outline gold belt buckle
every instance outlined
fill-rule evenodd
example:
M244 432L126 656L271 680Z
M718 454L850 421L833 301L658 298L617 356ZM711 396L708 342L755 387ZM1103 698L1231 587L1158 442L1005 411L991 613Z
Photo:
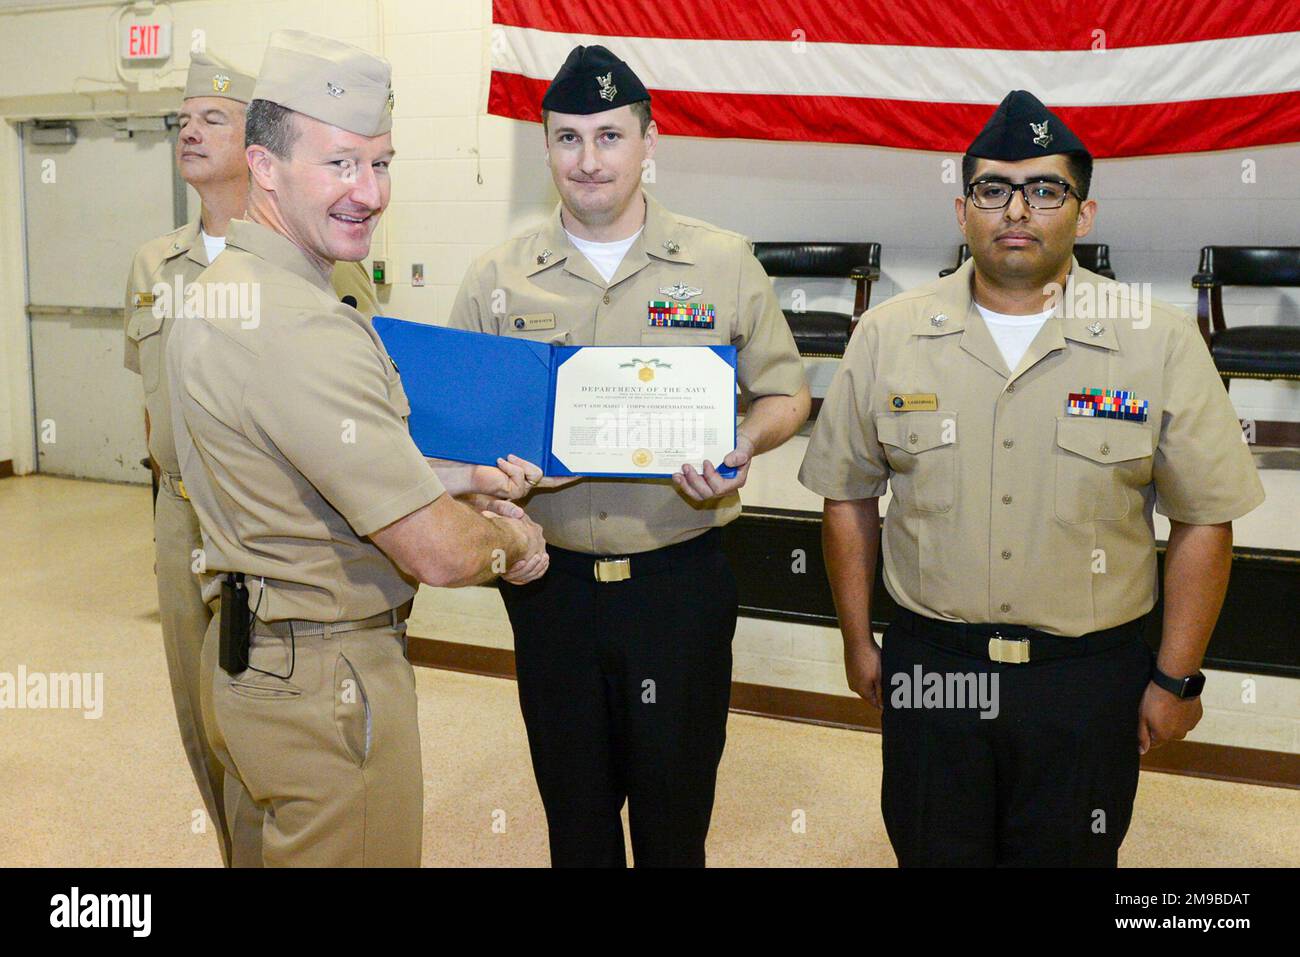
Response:
M1003 663L1022 664L1030 661L1029 647L1030 643L1027 639L1009 639L996 635L988 640L988 653L991 660Z
M597 560L594 564L594 572L596 580L603 583L622 581L630 579L630 557Z

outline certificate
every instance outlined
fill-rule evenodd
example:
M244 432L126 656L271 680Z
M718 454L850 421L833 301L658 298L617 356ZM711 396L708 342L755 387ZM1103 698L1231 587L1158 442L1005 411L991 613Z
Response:
M539 465L547 476L667 477L688 462L699 469L706 458L726 477L736 473L720 463L735 446L736 352L733 346L571 347L463 331L378 316L372 322L399 371L410 408L408 426L419 449L428 457L492 465L511 452Z
M574 475L670 475L688 463L700 469L706 459L718 466L735 445L735 347L682 346L642 347L561 347L556 376L551 455Z

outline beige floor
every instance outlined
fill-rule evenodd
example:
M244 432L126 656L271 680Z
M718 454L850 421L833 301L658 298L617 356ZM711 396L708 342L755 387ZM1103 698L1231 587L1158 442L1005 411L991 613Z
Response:
M162 656L153 588L148 489L46 478L0 479L0 672L100 672L105 680L103 718L91 721L72 711L4 710L0 720L0 865L215 865L219 860L210 835L192 833L191 820L199 801L180 750ZM710 842L710 861L721 866L891 866L894 862L879 816L880 741L875 735L732 715ZM425 865L536 866L547 862L544 822L532 780L513 682L417 668L426 786ZM1142 777L1133 827L1120 857L1125 865L1300 866L1300 793L1149 773ZM797 818L807 822L802 834L792 826Z

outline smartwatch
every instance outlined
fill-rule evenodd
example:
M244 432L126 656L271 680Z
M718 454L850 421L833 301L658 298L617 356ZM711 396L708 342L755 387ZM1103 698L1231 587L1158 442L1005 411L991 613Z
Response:
M1198 697L1202 692L1206 679L1204 674L1199 671L1189 676L1181 678L1174 678L1164 673L1157 667L1153 666L1151 681L1166 691L1181 699L1189 699Z

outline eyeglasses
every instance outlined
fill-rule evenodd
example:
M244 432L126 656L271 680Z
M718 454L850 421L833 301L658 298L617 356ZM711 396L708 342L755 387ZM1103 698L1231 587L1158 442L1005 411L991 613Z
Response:
M1014 193L1019 191L1029 208L1040 210L1061 208L1072 190L1069 184L1053 180L1037 180L1020 184L1015 184L999 180L984 180L972 183L967 187L966 194L973 200L975 207L983 209L1001 209L1008 206Z

